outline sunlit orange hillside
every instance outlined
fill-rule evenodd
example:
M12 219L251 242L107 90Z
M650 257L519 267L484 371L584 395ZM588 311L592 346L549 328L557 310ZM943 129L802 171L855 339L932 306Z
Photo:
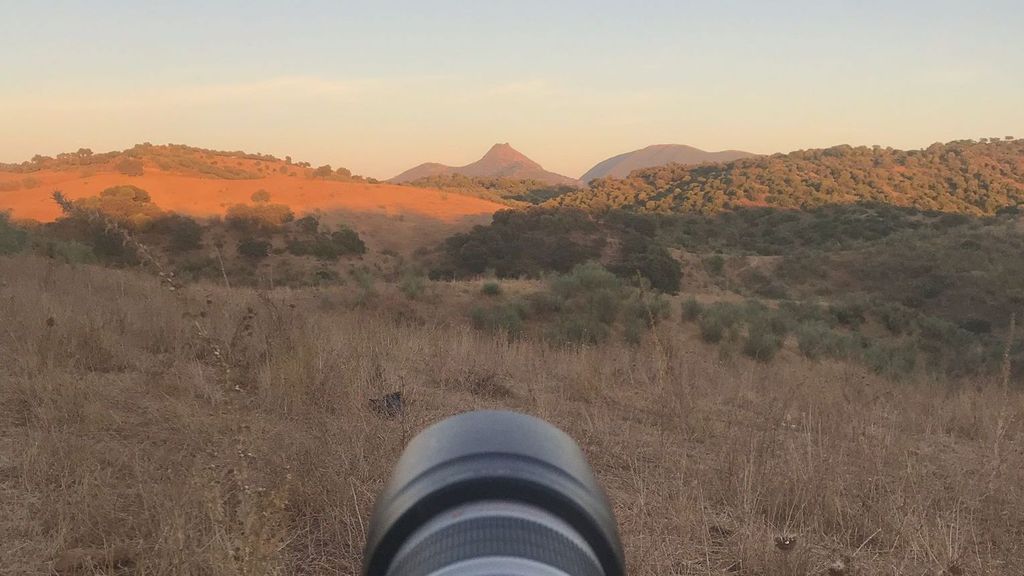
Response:
M313 168L308 165L263 155L212 151L182 146L156 146L145 144L123 152L94 154L85 149L53 158L36 156L30 163L0 165L0 210L9 210L13 219L47 221L55 219L61 213L51 197L55 189L74 199L92 196L109 187L122 184L132 184L149 192L153 202L162 209L197 216L219 215L234 204L251 202L252 194L265 190L274 203L287 204L298 214L315 211L338 211L426 217L444 222L464 221L469 217L490 215L504 206L487 200L429 189L380 183L352 175L345 169Z

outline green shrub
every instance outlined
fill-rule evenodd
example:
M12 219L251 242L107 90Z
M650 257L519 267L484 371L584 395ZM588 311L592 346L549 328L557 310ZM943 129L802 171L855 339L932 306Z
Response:
M622 310L621 317L624 338L631 344L637 344L641 341L643 334L663 320L670 316L670 305L664 297L657 293L646 295L638 290L626 303Z
M305 236L289 237L286 241L286 247L288 252L296 256L311 255L320 260L335 261L344 256L365 254L366 250L365 244L355 231L344 226L333 232L309 232L309 230L315 230L319 225L317 220L307 220L308 217L296 222L298 228L306 232Z
M612 271L620 277L635 280L639 277L646 281L655 289L672 294L678 293L682 276L681 264L671 255L667 249L641 234L626 234L621 242L619 258L611 267Z
M294 216L289 206L281 204L258 204L254 205L236 204L226 209L225 222L234 229L249 233L270 233L278 230L285 224L292 221Z
M316 234L319 230L320 221L318 217L314 215L308 215L303 217L302 217L295 220L293 226L299 231L306 234Z
M0 212L0 254L9 254L19 252L26 246L28 235L26 231L10 223L9 216L6 212Z
M314 271L314 278L318 284L326 284L331 285L339 283L342 279L339 273L334 269L323 267ZM360 295L360 302L365 303L373 295L368 295L367 291L364 288ZM369 286L372 292L372 279Z
M917 348L911 343L893 343L877 341L868 346L864 351L864 361L876 373L895 379L903 378L911 373L916 366L917 356Z
M855 329L861 325L865 319L865 309L864 304L858 301L850 300L836 303L829 306L830 312L838 323Z
M36 247L37 252L49 258L70 264L89 264L96 263L98 259L91 246L77 241L47 240Z
M115 199L140 203L151 203L151 198L149 193L145 190L133 185L120 185L107 188L100 192L100 198Z
M360 255L366 253L366 246L356 231L342 225L335 231L330 234L331 241L334 247L342 254L349 254Z
M596 344L605 340L609 333L609 326L592 315L582 314L565 314L559 316L553 325L547 332L549 339L560 344Z
M539 291L528 295L525 299L526 303L533 314L541 317L548 316L561 312L565 302L549 291Z
M880 322L885 326L888 331L894 335L900 335L908 333L912 330L915 318L917 314L912 310L900 304L892 302L886 302L877 307L875 311Z
M178 258L175 262L175 266L176 272L180 279L191 280L204 279L202 278L221 280L222 276L220 265L217 259L209 254L195 253L189 253Z
M755 288L754 293L759 296L774 300L782 300L788 298L788 291L785 286L777 282L771 280Z
M159 207L151 203L150 195L143 189L130 185L122 185L106 188L97 196L82 198L73 202L77 207L92 212L99 212L122 225L134 230L143 229L163 215Z
M992 326L990 321L980 318L969 318L960 322L959 325L963 330L979 335L992 333Z
M202 246L203 227L193 219L186 216L175 214L168 214L157 219L151 223L149 230L167 236L168 240L168 248L173 252L181 253L196 250Z
M126 158L119 162L115 167L120 173L129 176L142 176L144 172L144 166L141 160Z
M706 271L711 274L717 276L722 274L724 270L725 260L722 255L715 254L710 256L705 257L702 259L702 263Z
M359 268L351 271L351 275L355 280L359 290L356 302L359 305L365 305L377 298L377 293L373 275L367 270L363 268Z
M405 296L411 300L417 300L422 297L426 289L426 280L421 273L410 271L406 271L402 276L398 284L399 288Z
M682 318L687 321L695 321L701 314L703 310L703 307L699 301L697 301L695 297L691 296L682 302L681 306Z
M766 362L771 360L782 346L784 338L773 331L769 323L765 321L758 321L749 325L747 335L743 345L743 351L746 355L759 361Z
M622 316L627 319L635 318L641 320L646 327L653 327L661 321L670 318L670 303L659 293L644 293L637 291L627 301L622 310Z
M481 288L481 293L488 296L499 296L502 292L502 287L498 282L490 281L484 283Z
M840 358L848 357L852 351L852 342L847 336L832 329L824 322L814 321L797 325L795 332L799 349L804 356L810 359L818 359L823 357Z
M553 294L564 302L563 310L575 314L585 313L593 316L604 324L610 324L615 321L623 300L624 290L622 280L598 264L590 263L576 266L570 273L555 277L550 284L550 289Z
M936 298L952 285L952 281L948 278L940 274L931 273L915 280L912 286L912 293L910 297L922 300L930 300Z
M472 308L470 315L473 326L478 329L494 332L501 332L511 336L517 336L522 333L525 314L523 307L517 304L510 304L506 303L487 306L480 306Z
M270 242L261 239L249 238L244 238L238 244L237 251L240 256L253 261L258 261L264 259L269 256L271 247Z
M701 336L704 341L710 343L719 343L727 334L731 338L735 333L738 318L737 307L726 303L715 303L705 309L698 319L698 324Z
M794 320L797 323L818 322L830 325L835 325L835 318L825 306L812 302L803 302L785 301L778 304L778 310Z

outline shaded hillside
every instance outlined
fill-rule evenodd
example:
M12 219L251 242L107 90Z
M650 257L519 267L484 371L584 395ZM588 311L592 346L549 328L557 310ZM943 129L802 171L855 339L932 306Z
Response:
M585 184L597 178L609 177L624 178L634 170L671 164L694 165L716 162L726 162L755 156L755 154L736 150L709 152L687 145L664 144L649 146L642 149L617 155L600 162L589 170L579 179Z
M619 208L634 211L666 213L712 213L744 206L770 206L784 208L806 208L830 204L845 204L868 201L921 209L974 214L992 214L1002 207L1024 203L1024 139L993 140L968 140L932 145L926 149L905 151L890 149L842 146L737 160L726 164L691 167L676 165L640 170L623 179L607 178L592 182L590 188L552 200L554 204L601 210Z
M451 236L439 248L439 257L432 267L431 276L441 279L473 277L492 270L499 278L539 277L549 272L566 272L587 261L598 260L619 276L633 280L643 276L655 289L670 293L679 292L680 265L653 237L655 229L645 218L624 214L598 217L581 210L532 207L525 210L507 210L496 213L489 226L475 226L471 231Z
M899 379L917 371L963 377L1002 371L1010 314L1024 312L1024 261L1019 256L1024 247L1024 228L1016 207L1005 209L997 216L976 217L888 206L859 204L825 206L806 211L766 208L746 208L714 214L639 214L615 209L604 212L541 208L496 213L493 223L450 238L441 246L432 274L439 278L473 277L490 271L499 278L540 276L564 271L588 261L596 261L627 280L645 278L653 289L690 294L683 313L691 320L699 320L703 339L762 360L770 359L790 338L808 358L828 357L864 363L877 372ZM1016 344L1009 352L1015 375L1024 374L1024 349Z
M542 166L511 147L508 143L494 145L480 160L462 167L453 167L435 163L422 164L391 178L389 182L400 183L410 182L423 178L455 174L471 177L498 178L505 178L523 180L533 180L556 185L579 185L576 180L565 176L544 170Z
M419 178L408 183L408 185L424 188L433 188L481 198L515 207L522 207L539 204L577 190L577 186L565 184L552 184L538 180L495 177L473 177L460 174L449 173Z

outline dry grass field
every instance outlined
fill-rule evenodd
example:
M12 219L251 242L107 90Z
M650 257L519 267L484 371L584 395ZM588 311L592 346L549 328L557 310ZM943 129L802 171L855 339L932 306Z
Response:
M356 574L371 504L405 442L421 428L447 415L474 408L505 407L546 417L579 440L611 496L633 575L714 574L779 575L815 574L1000 575L1024 574L1024 398L997 378L958 385L920 379L894 384L851 364L805 361L792 354L767 364L721 355L682 328L677 317L656 327L638 347L615 342L596 347L560 348L529 339L513 341L472 330L463 316L423 318L397 313L388 297L365 303L352 287L261 292L199 284L171 292L151 276L91 267L72 267L30 257L0 258L0 573L253 575L260 574ZM406 400L402 414L387 418L370 410L370 399L398 390ZM796 538L791 547L776 544L783 537Z

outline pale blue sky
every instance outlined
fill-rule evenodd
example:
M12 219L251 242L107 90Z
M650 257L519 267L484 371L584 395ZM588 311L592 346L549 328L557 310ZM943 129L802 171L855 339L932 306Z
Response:
M123 148L142 141L255 151L348 167L358 173L384 178L426 160L462 165L478 158L493 142L508 142L550 169L576 177L605 157L655 143L684 143L711 150L731 148L767 153L842 143L921 147L936 141L1024 134L1024 2L1014 1L678 1L377 1L92 1L0 0L0 161L20 161L37 153L52 154L85 146L98 151Z

